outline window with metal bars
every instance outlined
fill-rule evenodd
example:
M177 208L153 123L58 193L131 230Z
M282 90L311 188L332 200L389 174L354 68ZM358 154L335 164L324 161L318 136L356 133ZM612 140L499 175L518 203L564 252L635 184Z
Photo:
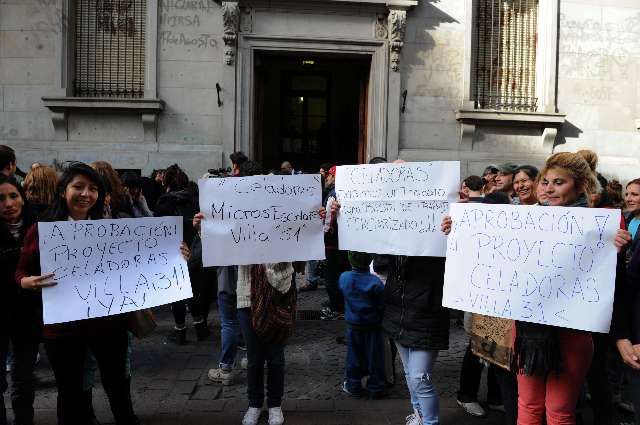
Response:
M81 97L143 98L145 86L145 49L147 4L147 0L75 0L75 60L74 95Z
M536 63L538 0L477 0L475 31L475 57L473 94L476 108L533 112L537 110L536 85Z

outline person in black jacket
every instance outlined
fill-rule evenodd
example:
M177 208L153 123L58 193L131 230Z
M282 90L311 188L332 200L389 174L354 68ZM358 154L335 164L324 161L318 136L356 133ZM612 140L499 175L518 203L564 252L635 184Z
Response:
M197 195L189 189L189 180L186 173L176 164L166 168L163 179L163 186L166 192L160 196L154 210L154 217L173 216L183 216L183 241L187 246L191 247L196 234L192 224L192 220L199 210ZM205 316L207 309L203 306L208 304L209 299L203 299L205 291L201 291L197 285L198 281L197 277L191 276L193 297L187 301L179 301L171 304L175 324L174 329L168 340L182 346L186 343L186 307L188 302L198 340L206 339L210 333Z
M0 175L0 259L0 331L0 396L7 388L5 366L8 344L11 340L13 356L11 372L12 378L12 406L16 425L33 424L33 404L35 393L35 379L33 375L41 334L41 299L39 293L26 293L21 291L13 278L26 231L35 222L24 191L14 179ZM3 401L0 405L0 424L6 425L6 413Z
M411 257L397 256L391 262L384 292L385 304L385 313L383 323L383 328L387 335L393 339L401 357L410 394L414 413L408 417L407 424L414 425L422 424L427 425L439 424L439 408L438 397L432 381L432 375L439 350L447 350L449 345L449 310L442 306L445 263L445 259L436 257Z
M640 250L635 250L627 265L625 260L627 255L623 250L618 257L618 266L616 272L616 285L613 310L611 332L623 361L627 365L626 374L630 384L631 399L634 406L636 418L636 424L640 424ZM627 252L632 247L627 245Z

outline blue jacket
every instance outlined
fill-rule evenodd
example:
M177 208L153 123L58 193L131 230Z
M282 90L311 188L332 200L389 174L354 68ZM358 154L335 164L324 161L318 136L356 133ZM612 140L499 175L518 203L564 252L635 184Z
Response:
M382 321L384 309L384 300L383 296L384 286L380 279L376 276L367 271L357 271L353 270L342 273L339 280L339 286L344 296L345 302L345 319L349 324L356 325L379 325Z

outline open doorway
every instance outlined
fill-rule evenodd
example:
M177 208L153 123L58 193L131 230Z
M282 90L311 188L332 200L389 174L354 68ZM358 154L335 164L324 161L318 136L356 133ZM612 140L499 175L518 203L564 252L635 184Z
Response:
M279 169L281 161L289 160L297 171L316 172L322 163L353 164L366 161L368 86L371 60L369 55L323 54L306 54L262 52L255 59L255 93L256 121L254 139L255 157L267 169Z

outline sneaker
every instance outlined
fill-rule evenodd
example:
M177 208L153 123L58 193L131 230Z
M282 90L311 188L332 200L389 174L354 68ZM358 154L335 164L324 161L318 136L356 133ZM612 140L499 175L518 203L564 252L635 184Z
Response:
M343 380L342 391L346 393L352 397L357 398L361 398L362 394L360 393L351 392L347 387L347 384L346 379L344 382Z
M174 329L172 333L168 335L167 339L168 341L180 346L185 345L187 341L186 340L186 328L179 329L175 328Z
M268 420L268 424L271 425L282 425L284 422L284 418L283 413L281 407L274 407L268 409L269 416Z
M505 409L503 404L492 404L488 403L487 406L490 410L506 413Z
M233 371L229 370L219 369L210 369L208 372L208 379L212 382L216 383L220 383L225 386L233 385L234 381L234 375Z
M257 425L261 414L261 410L262 409L249 407L243 418L242 423L242 425Z
M614 401L614 406L621 411L626 413L633 414L635 413L635 409L632 403L622 400L616 400L618 401Z
M247 348L244 342L240 342L242 343L238 343L237 346L238 349L243 351L247 351Z
M196 336L198 341L202 341L207 339L211 333L207 324L204 320L203 322L195 323L194 326L196 332Z
M487 413L478 402L474 402L466 403L456 400L458 405L464 409L466 413L472 416L477 417L485 417Z
M329 309L327 312L323 311L321 314L321 320L340 320L344 319L344 313L334 311Z
M420 417L418 413L414 411L415 412L406 417L406 425L422 425L422 423Z

